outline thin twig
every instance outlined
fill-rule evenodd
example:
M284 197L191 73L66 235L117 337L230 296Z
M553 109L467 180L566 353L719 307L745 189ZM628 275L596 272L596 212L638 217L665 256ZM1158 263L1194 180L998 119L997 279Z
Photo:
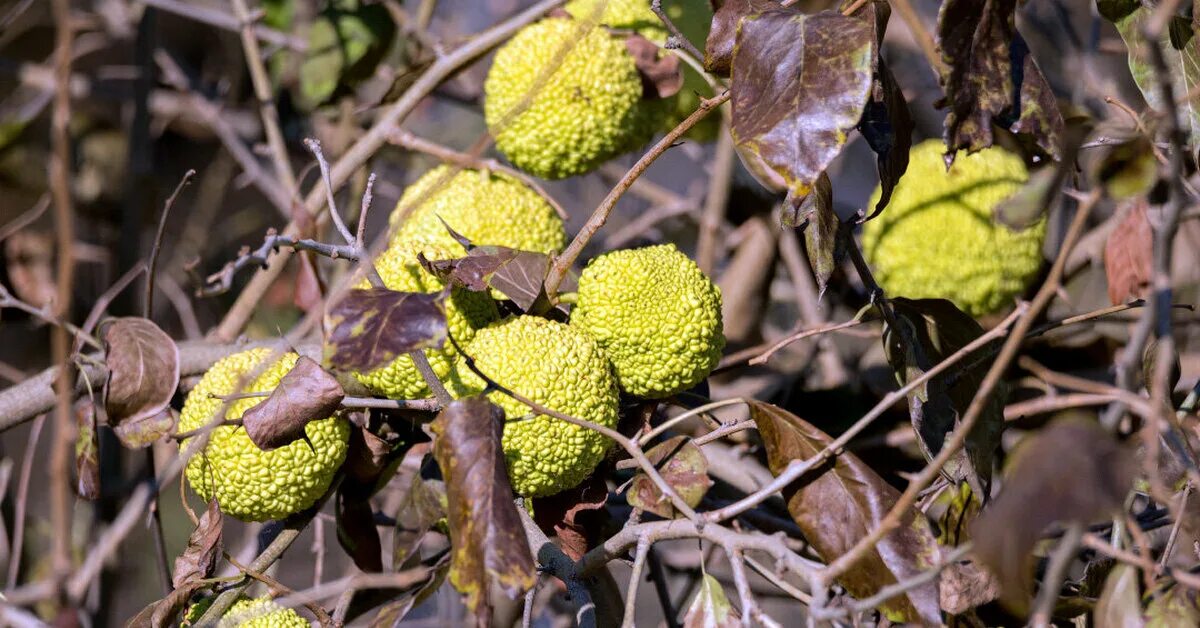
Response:
M911 34L921 50L931 68L939 78L947 75L949 70L932 37L924 25L919 14L915 10L909 0L889 0L889 5L899 14L906 24Z
M754 597L746 574L745 567L741 553L737 547L723 547L728 558L735 585L738 592L742 607L741 619L744 626L753 626L755 620L769 628L779 628L780 624L768 616L762 611Z
M233 32L243 30L243 25L237 18L211 6L178 0L143 0L143 4L225 30ZM299 53L307 51L307 43L304 39L258 24L252 24L253 34L259 39L274 46L282 46Z
M621 624L622 628L630 628L634 626L638 592L644 577L643 573L647 557L652 545L647 537L639 540L636 548L634 560L628 582L623 619Z
M1034 607L1029 623L1036 628L1048 627L1055 602L1059 597L1062 583L1066 576L1067 570L1073 560L1083 534L1083 525L1075 521L1069 526L1050 557Z
M703 272L709 275L713 273L717 258L717 238L726 213L733 177L736 158L732 136L729 129L728 116L723 116L709 176L709 183L700 220L696 256L697 264ZM661 0L653 0L656 5ZM665 18L665 13L659 16Z
M0 243L39 219L46 211L50 206L50 200L51 198L49 194L43 194L35 204L16 218L5 224L0 230Z
M677 26L670 18L662 6L662 0L651 0L650 7L652 11L662 22L666 27L670 34L666 42L665 48L669 49L676 48L680 48L695 59L704 59L704 53L697 48L680 30Z
M1193 483L1187 482L1181 492L1179 506L1174 510L1181 515L1177 516L1173 524L1159 562L1160 568L1166 566L1174 550L1175 545L1185 517L1186 510L1190 495L1193 491Z
M274 164L276 178L286 190L295 189L296 181L280 128L278 113L273 97L272 85L264 64L253 22L245 0L231 0L235 16L240 24L241 40L255 95L258 100L263 127Z
M675 144L678 139L713 110L730 99L731 93L727 91L711 99L703 99L698 109L682 121L641 157L609 193L592 214L562 254L556 258L545 282L547 293L553 295L552 300L557 298L557 291L566 275L593 236L602 228L621 197L658 157Z
M197 172L193 169L188 169L172 193L165 202L163 211L160 217L150 256L147 263L147 271L143 310L143 315L146 319L151 317L153 310L153 299L156 268L166 224L171 210L180 192L190 181Z
M45 415L40 415L33 425L26 445L18 487L13 518L13 534L11 551L7 574L7 589L14 589L17 585L22 557L25 528L25 517L28 504L28 493L32 473L33 463L37 458L36 452L41 432L46 421Z

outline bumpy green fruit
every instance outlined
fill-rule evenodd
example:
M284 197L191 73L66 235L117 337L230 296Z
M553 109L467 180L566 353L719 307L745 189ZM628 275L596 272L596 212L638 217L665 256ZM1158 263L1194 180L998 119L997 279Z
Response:
M719 362L724 344L720 291L693 261L670 244L614 251L593 259L580 275L576 306L571 315L571 323L596 339L610 357L621 389L632 395L650 398L664 398L700 383Z
M388 289L404 292L431 293L441 291L445 286L442 281L421 267L417 259L418 249L429 260L449 259L456 256L445 249L432 246L417 248L393 242L389 248L375 260L375 266ZM500 317L495 303L487 293L454 288L445 302L448 332L460 343L468 342L475 334L477 330ZM404 355L396 358L389 364L366 373L355 373L354 377L375 393L393 399L419 399L429 397L432 393L410 357ZM435 374L441 379L445 379L451 370L457 352L448 339L441 348L425 350L425 354ZM370 284L363 284L358 287L365 288Z
M606 30L564 18L548 18L524 28L499 49L484 84L486 122L496 140L496 147L516 166L539 177L557 179L589 172L609 159L646 143L663 121L664 109L643 98L642 80L623 39L610 35ZM561 58L561 62L552 73L545 72Z
M913 147L907 172L900 180L885 211L865 225L862 239L865 256L882 288L891 295L912 298L946 298L972 316L987 315L1012 303L1036 276L1043 260L1041 252L1046 228L1044 220L1024 230L1014 231L993 220L993 208L1018 190L1028 178L1024 163L1016 156L1000 148L988 148L970 155L960 150L951 169L947 172L942 156L946 148L940 140L930 140ZM878 187L866 207L873 207L881 195Z
M193 489L207 501L215 497L223 513L245 521L262 521L280 519L310 507L324 494L346 455L350 427L346 419L336 416L311 422L305 428L309 443L301 439L269 452L259 449L240 426L222 426L211 430L207 447L190 458L185 475ZM295 365L299 355L287 353L261 371L257 378L237 388L242 377L256 372L261 363L272 356L274 349L258 348L228 356L211 367L187 397L178 424L179 431L195 430L208 424L226 402L216 397L245 392L270 392ZM252 397L230 401L225 419L239 419L246 410L260 402L263 398ZM181 441L181 450L187 450L191 438Z
M292 609L280 607L268 597L252 599L243 596L229 608L220 621L217 628L309 628L311 624ZM185 628L195 626L197 622L211 605L213 598L207 598L189 607L181 624ZM259 611L263 606L274 610L250 616L250 613ZM246 619L238 619L244 614L248 615Z
M665 45L670 33L659 17L651 10L649 0L609 0L600 14L599 22L614 29L631 30L661 46ZM667 15L684 36L700 50L704 49L714 13L706 0L663 0L662 5ZM666 113L662 129L667 132L700 107L700 96L709 97L713 95L712 88L692 66L681 63L684 83L677 96L657 102L657 106L663 107ZM712 114L693 127L685 136L697 141L710 141L716 138L720 125L720 116ZM563 8L578 20L588 20L594 15L598 4L604 0L571 0Z
M451 167L439 166L426 173L404 191L390 219L392 226L399 225L393 241L411 245L443 247L447 254L462 255L466 250L446 229L447 225L477 245L494 245L549 254L557 253L565 244L566 235L563 222L551 205L536 192L520 181L502 173L462 169L450 177Z
M533 316L519 316L498 322L480 331L465 349L481 372L499 384L545 407L608 427L615 427L618 420L618 395L608 360L594 340L580 331L564 324ZM505 394L497 391L489 394L490 399L504 409L506 417L502 445L514 491L525 496L547 496L575 486L586 478L603 458L611 443L609 439L591 430L545 415L526 418L533 410ZM451 384L454 395L462 397L482 391L486 384L460 361Z

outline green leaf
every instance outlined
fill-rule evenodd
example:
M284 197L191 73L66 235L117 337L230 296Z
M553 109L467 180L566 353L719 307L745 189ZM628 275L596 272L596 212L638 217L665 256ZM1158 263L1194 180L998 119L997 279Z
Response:
M1188 95L1192 97L1179 105L1184 130L1193 146L1200 144L1200 90L1192 92L1200 83L1200 55L1197 50L1200 40L1193 36L1193 26L1185 17L1175 16L1159 42L1163 48L1171 78L1175 99L1181 99ZM1153 14L1154 7L1142 8L1138 2L1097 2L1102 13L1112 21L1126 44L1128 51L1128 63L1132 76L1148 105L1161 112L1166 112L1156 77L1149 60L1149 53L1141 29L1143 21Z
M842 555L873 530L899 499L900 493L854 454L842 453L835 459L784 489L783 493L789 512L815 551L827 561ZM920 511L909 509L899 527L884 537L837 581L853 596L860 599L869 597L885 587L910 578L933 567L938 562L939 550L928 522ZM769 470L777 476L793 461L811 458L830 445L833 439L806 421L776 406L752 400L748 407L766 447ZM885 602L880 608L892 621L940 624L938 583L930 582L914 588Z
M1032 551L1044 532L1054 523L1091 523L1119 512L1131 487L1136 465L1129 450L1095 422L1082 419L1059 419L1022 441L1010 457L1002 492L976 521L971 530L976 556L1000 581L1006 605L1018 612L1026 607L1032 583Z
M708 474L708 463L702 451L686 436L676 436L653 447L646 452L646 456L666 481L690 507L696 507L713 483ZM644 471L639 471L633 479L626 496L630 505L666 518L673 518L679 516L674 507Z
M307 52L300 69L300 96L305 105L312 107L322 104L335 94L341 84L352 85L372 75L376 66L390 45L395 35L396 27L390 13L382 5L343 0L335 2L314 21L309 31Z
M903 385L917 378L983 334L983 330L975 320L945 299L910 299L895 297L891 301L899 329L886 328L883 339L885 352L899 383ZM929 461L937 455L948 435L957 427L960 418L967 410L987 373L987 363L973 363L980 357L977 352L960 362L958 368L943 372L909 394L909 413L922 451ZM995 450L1004 426L1003 409L1005 395L999 390L990 399L967 439L965 446L943 469L943 475L955 482L967 481L978 496L989 496Z
M513 600L536 583L535 565L514 499L501 446L504 411L481 395L452 401L430 425L435 434L434 453L445 480L448 503L448 517L452 550L452 562L449 578L457 590L465 595L468 608L484 623L491 617L488 595L493 582Z
M743 18L738 29L732 64L732 135L739 155L748 170L768 189L789 192L798 199L810 194L819 177L843 149L850 131L858 125L871 94L878 53L874 21L848 17L832 10L809 15L790 9L778 9Z
M1094 625L1116 628L1141 628L1144 624L1141 612L1139 586L1139 573L1136 567L1125 564L1119 564L1108 574L1102 594L1097 601L1093 617Z
M705 573L702 577L699 589L684 617L683 624L684 628L733 628L741 626L741 622L725 594L719 581L711 575Z

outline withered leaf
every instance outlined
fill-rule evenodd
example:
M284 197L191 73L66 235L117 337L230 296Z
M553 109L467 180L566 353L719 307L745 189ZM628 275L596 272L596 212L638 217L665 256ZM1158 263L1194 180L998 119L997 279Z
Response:
M45 307L53 302L56 292L56 284L53 271L55 241L51 233L47 232L23 230L10 235L4 242L4 248L9 284L18 298L36 307Z
M961 148L972 152L993 145L993 123L1016 132L1030 135L1045 153L1058 158L1063 119L1052 91L1016 30L1014 22L1016 0L992 0L984 3L971 0L948 0L942 4L938 17L937 39L947 70L940 78L946 96L941 104L949 108L945 122L945 140L950 156Z
M809 15L790 9L777 9L742 18L733 55L731 91L732 134L740 159L764 187L776 191L790 191L797 199L806 196L844 146L850 132L859 124L872 90L878 52L874 22L827 11Z
M181 612L186 608L190 599L194 593L208 585L193 580L186 582L181 586L177 587L164 598L151 603L144 608L128 622L127 628L166 628L173 625Z
M1143 383L1149 392L1153 393L1156 385L1156 371L1160 350L1161 338L1154 338L1148 343L1143 351L1142 368ZM1174 390L1181 376L1181 365L1177 348L1172 345L1170 355L1170 363L1167 374L1166 389L1167 393L1165 398L1169 398L1170 392Z
M683 619L683 628L736 628L742 626L741 621L725 594L720 582L710 574L705 573L702 577L699 588Z
M535 521L548 536L557 537L558 544L565 554L573 560L578 560L591 548L591 542L598 537L603 522L608 493L603 477L595 473L579 485L551 496L533 498L532 514Z
M646 452L646 456L666 481L691 508L697 506L713 483L708 474L708 462L700 448L686 436L680 435L658 444ZM665 518L673 518L678 516L676 509L644 471L639 471L634 477L626 495L627 500L631 506L653 513Z
M983 329L974 319L957 308L952 302L942 299L908 299L899 296L891 300L897 322L903 329L886 329L883 337L885 353L899 383L903 385L917 378L983 334ZM934 378L908 395L910 417L923 453L930 460L939 453L946 438L958 425L960 417L967 411L986 374L988 364L978 361L978 353L965 358L958 369L950 369ZM1005 394L1002 389L992 395L968 437L965 447L943 468L943 473L952 481L968 481L973 491L983 499L989 495L995 450L1004 426L1003 410Z
M445 484L438 480L422 478L419 473L413 473L409 486L397 510L395 518L396 524L393 535L393 564L397 569L406 565L410 557L417 557L416 551L422 539L438 520L447 515L447 499Z
M102 330L108 376L105 385L105 406L109 425L116 429L124 445L131 448L144 447L168 432L173 425L157 417L167 408L177 388L180 376L178 347L170 337L151 321L138 317L125 317L106 322ZM120 430L125 422L133 424L147 423L134 428Z
M635 63L643 84L643 98L651 100L669 98L679 92L683 85L683 75L681 70L679 57L670 53L660 55L662 49L656 44L637 34L626 37L626 46Z
M972 562L949 565L939 576L940 590L940 604L942 609L952 615L964 614L997 598L1000 591L998 582L991 574Z
M400 597L380 607L376 615L368 625L372 628L392 628L401 624L401 620L414 608L422 603L441 587L445 580L450 568L450 561L443 559L432 567L427 578L419 585L406 590ZM348 618L353 617L354 603L351 613Z
M210 501L206 510L200 517L197 526L190 534L186 550L175 560L172 581L175 589L183 587L189 582L210 577L220 556L222 540L223 516L215 498Z
M82 499L93 501L99 498L101 488L98 455L100 451L96 429L97 423L95 404L90 397L83 397L75 403L74 407L77 429L75 452L76 492Z
M243 425L247 435L256 446L265 451L279 448L305 437L305 427L310 421L326 419L336 413L345 394L338 380L309 357L301 356L290 371L283 376L270 395L247 410L242 417Z
M1150 285L1152 270L1153 233L1147 214L1146 199L1135 199L1129 204L1124 218L1110 233L1104 248L1104 264L1108 287L1108 296L1113 304L1120 304L1142 296Z
M127 420L112 428L118 438L126 447L135 448L142 448L147 447L167 434L173 431L178 422L178 412L173 408L167 407L157 414L137 421Z
M1120 628L1141 628L1144 624L1141 611L1141 597L1139 585L1139 573L1137 568L1126 564L1117 564L1107 577L1103 591L1096 603L1093 618L1097 626Z
M872 218L884 209L888 203L895 186L907 169L914 125L906 100L886 63L880 58L870 96L857 127L860 133L876 155L882 195L866 219Z
M431 426L435 434L434 455L442 471L446 486L452 554L450 581L465 597L468 608L480 619L490 616L488 594L493 582L513 600L532 587L536 580L535 565L516 506L501 447L504 414L502 409L480 395L453 401L440 413Z
M362 426L356 425L351 431L346 459L343 465L343 469L349 477L360 483L374 486L389 465L391 455L395 448L392 443Z
M453 285L460 286L472 291L497 290L525 312L542 312L548 305L544 284L550 265L550 257L542 253L518 250L499 246L470 246L466 257L457 259L432 261L421 259L426 268L436 275L449 280Z
M381 541L374 519L374 513L368 497L343 482L343 486L338 488L335 515L339 543L358 568L366 572L379 572L383 570Z
M978 518L972 528L976 557L999 578L1005 602L1014 609L1022 609L1027 602L1032 572L1031 553L1040 536L1051 524L1073 522L1088 523L1118 512L1131 485L1136 466L1130 453L1106 431L1094 422L1081 419L1059 419L1022 441L1012 455L1006 469L1004 487L997 498Z
M843 453L827 464L787 487L783 492L789 512L815 550L827 560L841 556L878 525L899 498L899 492L853 454ZM881 539L872 551L854 565L838 582L852 595L860 599L870 597L884 587L912 577L931 568L938 561L939 549L924 514L910 508L899 527ZM752 400L748 406L766 447L769 470L778 476L793 460L811 459L834 440L806 421L776 406ZM901 621L940 624L938 583L933 582L914 588L880 606L891 617L904 617Z
M325 320L326 337L324 349L325 360L332 368L350 371L368 371L387 364L399 356L415 350L440 347L445 341L447 332L444 308L445 293L428 294L399 292L383 289L352 290L327 312Z
M742 18L767 11L780 9L779 3L772 0L726 0L716 11L706 40L704 65L705 69L717 76L729 77L731 70L737 32Z
M811 193L803 199L796 213L799 223L804 225L805 250L818 285L818 297L823 296L830 278L844 257L846 250L845 242L846 230L833 208L831 183L826 173L821 173ZM790 191L785 202L785 207L794 202L794 198ZM785 211L785 225L790 226L788 218L790 214Z

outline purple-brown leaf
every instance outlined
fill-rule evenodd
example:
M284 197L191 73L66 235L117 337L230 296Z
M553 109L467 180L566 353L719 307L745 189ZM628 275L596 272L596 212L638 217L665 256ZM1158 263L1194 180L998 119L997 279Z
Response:
M993 145L993 122L1018 133L1029 134L1043 151L1057 159L1064 122L1052 91L1015 28L1014 19L1017 0L992 0L985 2L970 0L946 0L939 11L937 33L939 46L946 69L941 79L946 96L942 103L950 108L946 116L944 136L949 156L961 148L972 152Z
M219 508L217 500L213 499L199 519L197 526L190 535L186 549L175 561L172 581L175 589L184 587L186 583L210 577L220 556L222 540L223 516Z
M752 15L756 15L766 11L779 9L780 5L772 0L726 0L715 13L705 45L705 56L704 63L705 69L720 77L729 77L731 70L738 27L743 18Z
M325 362L335 369L349 371L368 371L389 363L397 357L416 350L440 347L445 341L447 332L444 308L445 293L428 294L399 292L383 289L352 290L326 314Z
M1095 422L1081 419L1059 419L1018 444L1007 466L1003 491L973 524L972 532L976 556L999 578L1005 602L1016 611L1027 605L1032 573L1031 551L1050 524L1076 522L1087 524L1118 513L1131 486L1136 466L1128 449Z
M351 431L346 459L342 467L348 477L362 484L375 484L388 465L394 445L382 437L361 426L355 425Z
M188 581L183 586L174 588L165 598L151 603L126 623L127 628L166 628L174 625L179 615L187 606L192 596L199 590L209 585L196 581Z
M549 255L491 245L485 246L471 246L466 257L448 260L429 261L422 258L422 262L429 271L449 281L454 285L473 291L495 289L511 300L523 311L542 311L548 303L544 287L545 278L550 265Z
M884 209L890 200L893 189L907 169L914 125L906 100L886 63L880 58L869 99L857 128L872 150L876 153L881 189L881 195L874 208L870 208L867 218L872 218Z
M398 569L403 568L411 557L420 557L416 552L423 537L440 519L446 516L446 488L442 481L422 478L419 472L415 472L396 512L396 524L393 536L393 566Z
M844 257L846 250L844 237L848 236L846 230L833 208L832 189L828 176L823 172L817 180L813 189L801 202L793 218L789 219L790 212L784 211L784 221L786 226L804 225L805 250L818 285L818 297L823 296L832 275ZM796 201L790 191L785 202L785 208Z
M672 54L659 54L663 51L658 45L637 34L626 37L627 50L633 58L643 84L643 98L651 100L669 98L679 92L683 84L683 75L681 70L679 57Z
M103 326L102 335L105 345L105 363L109 372L105 387L105 406L109 425L118 430L124 422L139 423L149 420L149 424L129 431L137 438L122 441L127 447L144 447L168 432L174 424L157 433L156 428L164 426L166 421L153 419L167 408L179 383L179 351L173 340L150 320L137 317L117 318Z
M431 426L435 434L434 454L445 480L448 504L448 518L452 548L451 582L465 597L468 608L480 619L490 617L489 590L493 583L513 600L534 585L536 578L535 566L516 505L501 446L504 414L502 409L480 395L453 401L440 413Z
M783 492L789 512L815 551L828 561L841 556L874 529L899 499L899 493L853 453L841 453L835 460L785 488ZM882 538L876 546L838 580L852 596L861 599L870 597L886 586L910 579L933 567L938 561L939 550L927 520L922 513L910 508L897 529ZM754 401L750 403L751 416L757 425L767 452L768 467L777 476L794 460L810 459L833 442L829 436L804 420L771 404ZM880 608L891 618L901 617L908 622L940 623L938 584L932 581L885 602Z
M268 397L253 406L244 413L242 419L244 428L251 441L262 450L267 451L285 446L305 436L305 427L309 422L329 418L337 411L345 394L337 379L310 358L302 355L291 370L284 375Z
M335 515L338 541L357 567L366 572L379 572L383 570L381 541L374 519L374 513L369 500L362 492L347 487L344 482L337 492Z
M731 91L732 133L738 153L748 170L768 189L791 192L797 199L806 196L845 145L850 131L858 125L871 94L878 53L874 22L827 11L808 15L793 9L780 9L742 18L733 55Z
M96 429L97 423L95 404L90 397L84 397L75 403L74 410L77 426L75 453L76 491L82 499L93 501L100 497L100 479L98 455L99 446Z
M697 506L713 483L708 474L708 463L701 449L687 437L682 435L674 437L655 446L646 452L646 456L666 481L691 508ZM644 471L639 471L634 477L626 496L630 505L666 518L678 517L676 509Z

